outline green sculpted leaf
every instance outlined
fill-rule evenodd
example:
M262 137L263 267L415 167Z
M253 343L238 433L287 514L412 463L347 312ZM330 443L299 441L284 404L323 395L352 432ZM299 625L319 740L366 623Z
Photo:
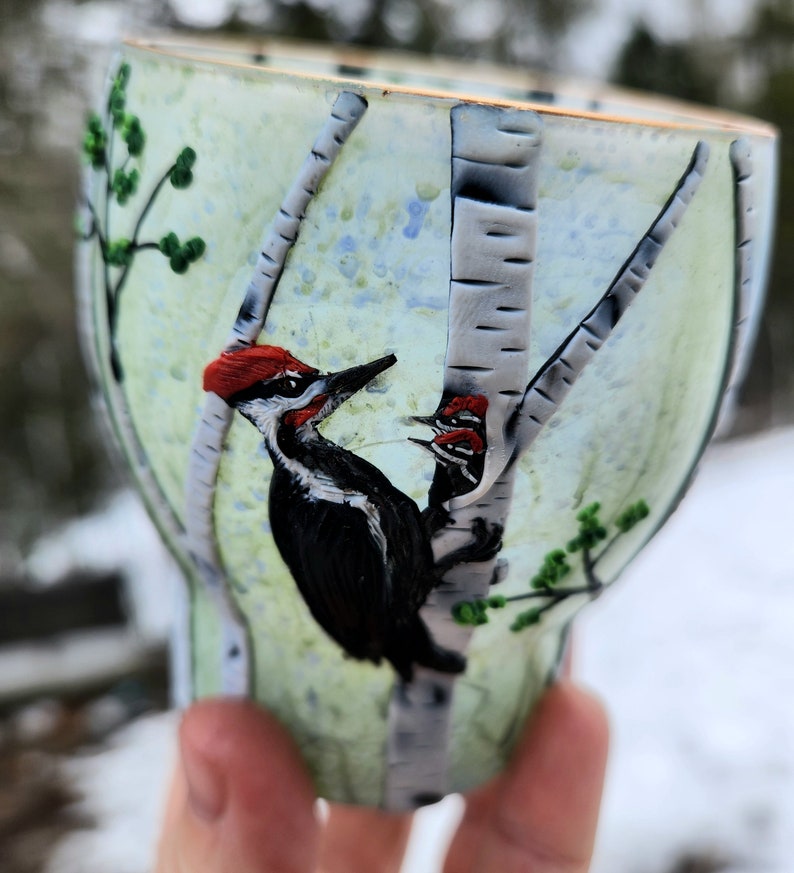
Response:
M170 173L170 181L172 186L176 189L185 189L189 187L193 180L193 174L191 170L183 166L176 165Z
M130 157L137 157L141 155L145 146L146 138L140 122L137 116L129 115L126 116L122 134L122 138L125 142L127 146Z
M140 189L142 179L139 167L129 164L142 156L147 139L141 120L137 115L127 112L127 89L132 73L130 65L123 63L112 80L105 119L93 112L87 119L82 148L92 168L106 177L104 185L97 185L97 192L105 188L108 195L103 206L99 207L93 202L87 203L92 223L80 236L88 241L96 237L105 266L104 277L111 345L111 368L119 381L122 376L116 338L120 297L137 253L147 249L157 249L168 258L171 270L179 275L185 273L190 265L202 257L207 248L204 240L196 235L183 245L174 232L165 233L158 242L142 240L141 233L146 218L167 180L175 189L186 189L192 182L197 155L194 149L186 146L154 184L138 215L131 238L111 239L112 212L110 208L111 200L121 207L127 206ZM113 158L114 144L120 142L126 146L127 156L117 165Z
M578 534L567 545L566 549L557 548L547 553L539 570L530 580L531 591L510 597L498 595L483 599L458 601L452 608L452 616L457 624L477 626L489 623L488 610L504 608L511 603L531 599L542 600L541 604L517 614L510 626L511 631L518 632L539 623L545 613L561 602L575 595L596 596L603 589L603 584L596 574L596 566L619 537L630 530L650 514L649 508L645 500L639 500L616 516L614 526L617 531L596 556L591 551L608 537L607 529L598 516L602 506L597 501L577 512L576 519L579 524ZM576 587L559 587L559 583L573 571L567 555L581 552L582 558L582 570L586 584Z

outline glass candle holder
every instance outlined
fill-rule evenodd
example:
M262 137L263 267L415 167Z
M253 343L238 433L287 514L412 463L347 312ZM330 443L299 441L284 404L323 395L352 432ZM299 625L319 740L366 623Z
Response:
M293 733L324 797L405 810L481 783L504 767L528 711L558 670L573 616L608 587L676 507L740 377L758 318L771 237L775 178L775 131L759 121L655 98L488 67L278 43L176 43L129 41L115 60L100 110L87 123L84 149L88 164L79 278L86 338L113 431L160 531L185 571L190 628L178 642L189 663L189 696L249 695L273 711Z

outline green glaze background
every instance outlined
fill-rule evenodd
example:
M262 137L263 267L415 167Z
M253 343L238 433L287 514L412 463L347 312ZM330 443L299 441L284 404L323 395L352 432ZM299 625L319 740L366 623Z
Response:
M195 183L184 192L166 188L146 219L141 238L155 240L171 229L182 239L200 234L208 250L184 277L173 274L159 253L138 253L121 300L119 347L125 370L124 397L146 460L178 523L182 520L189 447L202 405L201 372L221 349L238 310L262 237L341 89L334 82L271 76L262 71L180 64L131 49L128 102L150 137L141 164L142 190L127 206L110 208L114 236L128 234L152 186L185 145L196 150ZM304 361L329 371L395 353L399 362L329 419L323 434L370 460L423 507L433 470L432 458L406 438L428 435L408 417L433 412L440 396L446 343L450 216L450 101L375 91L366 94L370 106L311 204L279 286L260 341L284 346ZM520 465L503 552L511 570L499 593L523 592L547 552L572 538L578 509L598 499L607 521L636 499L646 499L653 515L618 542L601 573L612 580L673 507L702 447L718 398L732 318L734 228L729 135L710 138L711 155L704 181L643 290ZM347 659L312 620L268 533L267 496L271 467L258 432L238 416L232 427L217 486L216 525L224 566L256 642L256 695L292 729L317 777L319 790L342 800L379 803L385 771L386 711L393 681L392 670ZM531 338L531 376L597 301L659 211L689 163L698 132L544 115ZM509 616L499 612L474 634L467 673L457 684L452 752L454 789L472 786L502 766L521 722L557 660L561 630L581 603L567 601L529 632L509 633ZM218 691L217 624L200 591L193 590L194 682L199 697ZM107 378L100 302L98 306L99 356ZM108 384L112 407L119 413L116 386Z

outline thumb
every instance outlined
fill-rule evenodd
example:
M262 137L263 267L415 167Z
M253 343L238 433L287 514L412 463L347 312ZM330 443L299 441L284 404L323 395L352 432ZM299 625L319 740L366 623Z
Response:
M193 705L184 716L180 730L180 761L174 778L159 849L157 873L309 873L315 869L320 829L314 813L315 790L293 741L275 718L248 702L237 700L208 700Z

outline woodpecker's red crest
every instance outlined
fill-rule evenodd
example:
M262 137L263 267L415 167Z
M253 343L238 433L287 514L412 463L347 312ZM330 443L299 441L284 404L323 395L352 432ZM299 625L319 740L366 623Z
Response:
M485 416L488 405L488 401L486 397L482 395L455 396L441 412L442 416L451 417L460 412L465 411L469 411L482 420Z
M288 351L280 347L264 345L256 345L229 352L225 352L204 369L203 390L215 393L225 400L258 382L284 376L290 373L307 375L318 374L318 370L305 364L296 358Z
M458 443L467 443L475 454L479 454L484 451L485 446L483 441L477 433L469 429L460 429L439 434L434 437L433 442L438 445L449 445L453 446Z

